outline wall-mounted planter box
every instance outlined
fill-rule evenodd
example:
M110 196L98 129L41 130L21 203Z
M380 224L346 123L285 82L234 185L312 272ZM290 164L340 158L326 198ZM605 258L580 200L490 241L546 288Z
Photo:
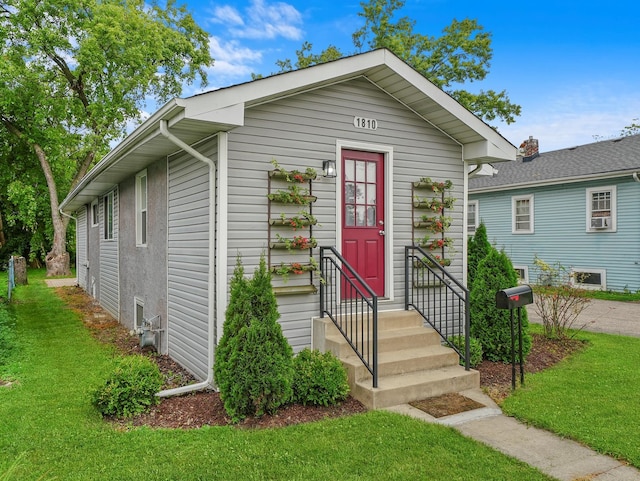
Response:
M298 172L294 171L288 172L283 172L279 170L274 170L269 172L269 177L273 179L284 180L284 181L301 183L311 181L317 179L317 174L311 174Z
M272 226L281 226L292 227L293 218L287 218L283 219L279 218L277 219L270 219L268 223ZM314 219L310 221L305 219L306 220L296 220L295 222L297 225L304 226L316 225L318 220Z
M283 263L279 266L272 266L270 270L272 274L279 274L286 266L287 270L287 275L298 275L310 272L314 272L318 270L318 266L313 264L287 263Z
M275 193L268 195L269 200L281 204L288 204L299 205L310 204L316 202L317 197L312 195L306 195L298 197L288 196L283 196Z
M312 241L307 244L307 245L299 247L287 247L287 243L285 242L274 242L270 243L270 248L273 249L281 249L300 250L304 250L317 247L317 241Z
M316 286L311 284L312 285L291 286L287 286L273 287L273 291L276 296L290 295L309 294L314 294L318 292Z

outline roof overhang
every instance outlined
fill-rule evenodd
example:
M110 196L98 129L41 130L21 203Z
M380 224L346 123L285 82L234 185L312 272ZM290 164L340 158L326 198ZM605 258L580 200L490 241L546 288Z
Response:
M462 146L463 161L473 164L514 160L518 149L496 131L388 50L381 49L319 65L201 94L185 99L172 99L143 123L98 163L69 194L60 206L64 212L72 213L132 175L159 159L178 151L177 147L159 132L160 121L166 121L171 133L187 144L193 145L214 134L244 125L244 113L247 108L352 79L364 77Z
M477 194L494 192L507 191L519 189L528 189L533 188L560 185L598 180L605 180L626 177L630 177L635 180L634 174L638 175L638 169L630 169L622 171L602 173L552 179L544 181L532 181L496 186L489 186L474 188L469 188L469 193Z

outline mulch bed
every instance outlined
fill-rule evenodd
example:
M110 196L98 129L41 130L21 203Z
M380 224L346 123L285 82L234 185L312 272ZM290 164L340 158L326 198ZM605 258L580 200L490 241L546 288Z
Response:
M112 344L123 354L145 354L156 361L166 380L165 390L195 382L194 377L166 355L158 355L149 348L140 349L137 336L132 336L126 329L103 310L94 300L78 287L56 288L56 293L73 309L81 314L85 325L100 342ZM166 398L146 414L126 419L110 419L113 423L124 428L143 425L160 428L197 428L203 426L222 426L231 424L218 393L213 391L200 391L193 393ZM365 406L349 396L346 401L336 406L325 407L319 406L287 405L273 415L265 415L258 418L248 418L235 426L242 428L272 428L350 415L366 411ZM584 346L582 341L571 339L562 341L552 340L534 333L532 348L525 364L525 372L532 373L548 368ZM511 364L484 361L479 365L481 387L499 404L511 391ZM417 402L420 408L437 417L449 415L477 408L476 402L459 395L448 395Z

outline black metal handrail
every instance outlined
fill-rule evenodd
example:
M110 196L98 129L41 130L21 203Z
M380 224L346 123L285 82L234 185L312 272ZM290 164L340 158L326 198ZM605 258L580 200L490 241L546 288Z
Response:
M320 294L320 317L329 317L373 377L373 387L378 388L378 322L377 295L333 247L320 247L320 265L321 271Z
M414 308L441 337L443 341L456 351L464 361L465 369L469 370L470 351L469 334L470 321L469 300L469 290L464 286L443 267L439 263L437 259L418 246L405 246L405 309ZM452 336L464 336L465 341L464 352L450 340Z

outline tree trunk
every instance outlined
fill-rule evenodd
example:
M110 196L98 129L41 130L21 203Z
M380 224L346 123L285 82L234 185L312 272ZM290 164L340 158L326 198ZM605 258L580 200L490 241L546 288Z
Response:
M39 145L35 144L34 149L42 167L47 183L50 197L52 221L54 233L53 244L50 252L46 256L45 260L46 264L47 277L56 276L66 276L70 275L70 258L66 248L66 231L68 224L68 218L64 218L59 210L59 204L56 185L52 170L44 151Z

